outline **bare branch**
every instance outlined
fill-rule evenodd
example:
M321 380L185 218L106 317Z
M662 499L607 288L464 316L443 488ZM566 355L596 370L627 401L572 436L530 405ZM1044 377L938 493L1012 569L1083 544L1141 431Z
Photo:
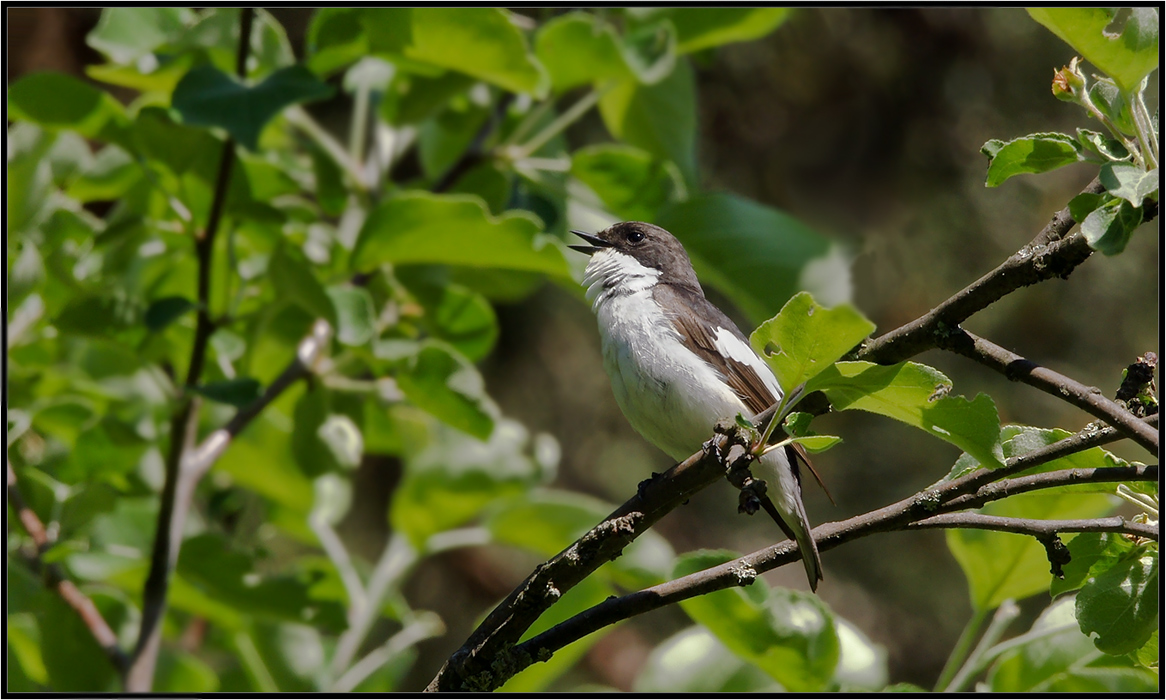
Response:
M746 440L734 431L733 435L717 434L706 448L664 473L642 483L636 494L572 545L539 567L487 616L461 648L450 657L428 687L428 691L496 688L503 680L492 674L491 665L512 647L537 619L567 591L607 562L619 556L625 547L662 517L694 494L720 478L741 459L747 458Z
M709 569L617 598L611 598L557 625L508 651L507 661L517 673L536 661L549 659L558 649L604 627L634 616L697 596L735 586L750 585L759 574L790 563L800 558L795 544L787 541ZM826 551L855 539L877 533L914 528L941 527L982 527L1012 531L1044 537L1060 532L1105 531L1126 533L1158 540L1158 526L1126 521L1119 517L1085 521L1022 521L1018 519L997 519L972 513L945 514L935 512L944 509L943 493L930 490L881 509L840 522L821 525L812 532L820 551ZM1045 487L1081 483L1075 469L1040 476L1060 475L1047 480ZM1157 480L1157 467L1145 469L1138 480L1149 481ZM1027 531L1021 529L1022 524L1033 524ZM997 499L1010 494L994 494Z
M936 516L910 524L907 529L981 529L1027 535L1039 538L1066 532L1109 532L1127 534L1158 541L1159 533L1157 525L1128 521L1119 516L1104 518L1068 520L1040 520L994 516L976 513L950 513Z
M1088 387L1068 377L1037 364L1019 355L964 330L958 330L944 336L938 346L974 360L1003 374L1010 379L1028 384L1066 401L1105 421L1157 456L1158 450L1158 432L1117 402L1109 399L1097 387Z
M57 592L67 605L73 608L116 668L122 672L127 668L129 660L118 644L117 637L90 598L83 593L66 575L62 568L55 564L45 565L40 554L51 545L46 529L38 516L24 501L12 464L7 461L7 500L22 526L33 541L36 551L26 557L31 568L44 574L47 586Z

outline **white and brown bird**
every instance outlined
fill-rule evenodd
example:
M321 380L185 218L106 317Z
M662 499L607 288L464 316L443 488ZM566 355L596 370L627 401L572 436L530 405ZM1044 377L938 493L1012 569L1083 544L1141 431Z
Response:
M674 235L656 225L640 222L622 222L594 234L572 231L588 243L570 247L591 256L583 281L599 323L604 366L611 379L614 395L626 418L642 436L676 460L683 460L701 449L717 422L741 414L749 418L778 402L783 393L766 362L756 354L737 326L705 297L686 252ZM798 544L812 590L822 578L821 563L802 501L797 451L788 447L767 452L759 458L770 495L780 515L785 533Z

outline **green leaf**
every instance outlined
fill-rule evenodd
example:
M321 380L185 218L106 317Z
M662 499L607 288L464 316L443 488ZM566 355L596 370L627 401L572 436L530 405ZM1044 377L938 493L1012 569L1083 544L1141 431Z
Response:
M730 43L756 40L774 31L788 19L792 12L789 8L682 7L653 9L644 14L650 18L667 17L675 26L678 37L678 52L689 53Z
M1103 78L1094 82L1088 89L1088 94L1095 107L1113 122L1119 131L1131 135L1136 134L1136 129L1131 111L1129 99L1113 81L1107 78ZM1126 150L1124 146L1119 144L1120 151Z
M179 296L172 296L159 299L151 303L145 312L144 319L147 328L154 333L163 329L190 311L196 309L198 305L189 299Z
M347 205L348 199L348 193L344 183L342 171L333 158L314 142L309 142L308 151L312 161L313 171L315 178L315 190L322 212L327 215L337 217L343 213Z
M780 692L784 689L758 667L743 660L724 645L706 628L694 625L670 637L653 649L632 686L635 693L652 693L673 696L685 693L743 693L758 692L773 693Z
M1044 546L1033 537L1015 534L975 529L947 530L947 544L968 578L972 605L979 610L991 610L1009 598L1020 599L1048 589L1051 577L1050 567ZM1041 520L1084 519L1105 516L1112 508L1112 497L1100 494L1064 494L1046 495L1042 493L1015 496L991 503L979 511L990 515Z
M876 690L883 689L888 680L887 652L885 648L872 642L857 626L845 619L835 616L835 622L840 644L840 656L834 677L844 690Z
M335 285L328 287L325 291L336 311L337 325L337 338L341 343L352 346L363 345L373 338L376 332L376 315L371 295L366 288Z
M291 451L302 472L309 478L314 478L340 467L334 454L322 440L319 433L329 416L331 409L328 392L320 387L311 387L297 400L293 414L294 428L291 434Z
M707 628L727 647L740 657L758 666L790 692L811 692L823 689L833 676L839 658L840 648L832 614L815 595L784 589L768 589L763 579L758 578L747 587L717 591L681 602L681 606L690 617ZM673 579L710 568L736 558L737 554L720 551L702 551L679 556L672 575Z
M65 603L62 598L46 590L41 599L39 607L41 643L44 665L53 691L60 692L87 693L101 693L115 691L116 671L84 622L74 609Z
M850 264L832 249L829 240L786 213L730 194L721 193L697 196L662 210L654 222L671 232L683 243L701 280L725 294L756 324L769 319L801 288L809 291L824 304L839 304L850 297Z
M78 296L69 301L56 318L54 324L60 332L99 337L108 337L115 332L133 327L141 321L143 309L139 300L129 297L123 293L116 291L108 294Z
M810 453L818 453L823 452L842 442L842 438L837 436L827 435L811 435L791 438L790 443L802 445Z
M539 272L567 279L569 273L560 247L540 233L540 225L532 216L517 212L508 212L498 217L491 216L480 198L466 195L436 195L419 192L409 192L387 199L371 211L360 232L352 256L353 268L367 269L387 262L397 264L445 264Z
M142 180L142 169L125 150L115 145L109 145L98 152L92 163L69 184L66 190L67 195L83 203L94 201L115 201L123 197Z
M86 43L115 63L132 64L167 43L180 37L194 21L196 15L188 8L117 7L104 9L96 26L86 37Z
M535 53L549 74L551 85L555 92L561 92L581 85L598 83L607 80L631 78L631 73L620 52L619 37L610 25L595 15L576 11L552 19L540 27L535 38Z
M436 343L426 343L416 354L410 357L402 371L397 376L398 385L412 403L451 426L483 440L489 437L494 427L496 410L485 394L482 378L475 368L466 359Z
M334 328L337 324L337 311L332 300L326 292L307 262L290 254L282 244L272 253L267 270L277 295L298 305L314 317L326 319Z
M1156 8L1133 8L1123 26L1110 28L1118 10L1107 8L1047 8L1027 8L1030 15L1077 51L1085 58L1111 77L1126 92L1136 88L1143 78L1158 66L1159 44L1158 30L1159 16Z
M254 378L238 378L207 383L193 388L195 392L209 399L239 408L243 408L259 398L262 393L262 385Z
M685 187L680 175L673 164L634 147L616 144L600 144L580 148L572 154L571 174L590 188L610 211L625 221L654 221L660 208L684 198Z
M235 485L252 491L288 510L307 516L313 504L313 484L299 468L291 447L291 432L295 424L290 420L291 406L284 412L277 401L252 422L247 429L233 439L230 446L216 464L215 470L229 476ZM287 392L285 401L295 398Z
M992 398L982 393L972 400L959 396L948 396L952 384L943 374L928 366L909 362L891 366L883 366L865 362L839 362L818 374L807 386L807 391L822 390L836 410L858 409L887 416L921 429L936 437L960 447L985 465L999 469L1003 458L998 415Z
M987 684L992 692L1004 694L1061 692L1086 694L1152 692L1158 688L1157 674L1138 668L1128 659L1106 656L1097 651L1087 637L1081 633L1075 618L1073 597L1069 596L1055 602L1041 614L1029 631L1030 641L1006 652L992 665L987 677Z
M498 508L484 523L496 542L524 548L548 558L563 550L581 537L615 510L615 506L582 494L552 490L535 490ZM663 582L671 570L674 554L671 546L663 537L649 530L627 547L621 556L599 570L601 580L608 580L624 588L642 588Z
M787 393L824 370L865 339L875 329L875 325L848 303L829 309L818 305L809 293L802 292L790 299L775 317L761 324L750 336L750 343L754 350L764 358L774 372L782 388Z
M66 129L75 131L88 138L107 142L122 140L128 121L122 107L112 96L72 76L50 72L40 72L23 76L8 88L8 106L10 118L27 120L48 129Z
M1144 645L1159 625L1159 599L1158 552L1142 550L1139 554L1125 557L1099 574L1088 579L1076 597L1076 615L1083 633L1097 636L1092 639L1098 649L1109 655L1123 655L1135 651Z
M674 162L688 183L695 184L697 180L696 149L696 103L694 74L686 61L679 61L669 76L652 85L642 84L635 79L624 79L603 94L599 102L599 111L608 130L614 137L657 156Z
M193 654L175 652L165 646L159 655L155 681L151 691L158 693L213 693L219 690L219 676L213 668Z
M1107 194L1082 193L1071 199L1068 205L1071 215L1075 221L1080 222L1084 221L1086 217L1104 203L1113 199L1112 197Z
M416 548L423 550L432 535L463 524L477 515L491 502L521 494L543 478L542 468L528 455L529 435L523 426L515 421L500 418L487 441L481 441L462 432L436 425L433 440L423 449L405 457L406 469L402 482L393 494L388 518L393 529L406 534Z
M1159 630L1155 629L1148 642L1140 648L1136 653L1136 658L1139 664L1156 672L1159 668L1160 659L1159 650Z
M1133 207L1125 200L1114 198L1096 208L1081 223L1081 232L1091 247L1107 255L1115 255L1123 252L1134 230L1142 223L1143 209Z
M221 606L262 619L308 622L335 630L344 628L344 613L341 605L333 601L324 601L313 599L307 582L290 575L263 575L255 571L255 561L247 553L232 546L222 534L205 533L184 540L175 573L189 586ZM191 590L189 595L175 598L174 605L197 612L203 604ZM232 627L230 618L221 618L220 622Z
M647 85L655 84L673 73L677 61L676 42L676 31L671 21L659 21L632 27L626 33L619 47L625 63L640 83Z
M412 272L432 272L433 268L414 267L397 270L397 276L409 289L426 310L421 322L429 333L453 346L470 360L475 362L485 357L493 347L498 335L498 323L493 307L483 296L458 284L447 282L443 279L423 279L421 274L413 275Z
M190 125L220 127L251 151L257 150L259 135L265 125L285 108L293 104L325 98L332 94L333 88L318 80L308 69L297 65L278 70L254 87L242 85L212 65L203 65L190 70L177 85L172 98L172 105L182 116L185 123Z
M1125 200L1134 207L1141 207L1145 199L1158 190L1159 186L1159 170L1156 168L1148 172L1137 166L1108 163L1102 166L1099 176L1099 180L1109 193L1114 196Z
M1095 131L1077 128L1078 141L1086 148L1096 153L1106 160L1115 161L1127 161L1131 160L1131 154L1120 141Z
M384 8L364 11L364 21L371 48L392 61L396 52L410 60L458 71L514 92L538 94L541 90L544 78L539 65L530 53L522 32L511 22L507 11L494 8L417 7L404 12L402 8ZM409 22L408 40L403 40L401 24ZM378 35L390 32L395 33L391 43Z
M1064 579L1053 578L1050 587L1050 595L1055 597L1065 592L1079 589L1084 585L1088 576L1096 576L1109 568L1132 549L1132 543L1122 535L1115 533L1082 533L1073 538L1067 546L1072 560L1063 566Z
M1026 173L1040 173L1050 171L1081 160L1081 145L1069 135L1058 133L1036 133L1004 143L997 140L986 142L981 151L990 158L986 181L987 187L996 187L1013 176Z

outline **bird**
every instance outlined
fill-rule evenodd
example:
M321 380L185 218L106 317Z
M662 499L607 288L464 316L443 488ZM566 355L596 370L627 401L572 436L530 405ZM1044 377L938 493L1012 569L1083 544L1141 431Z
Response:
M683 244L667 230L650 223L631 221L614 224L596 234L571 230L587 244L568 246L591 257L584 270L583 285L598 321L604 364L618 405L635 431L678 462L701 450L718 421L742 415L749 419L779 401L783 393L772 371L735 324L705 296ZM823 578L821 562L803 503L797 451L788 446L764 452L758 460L770 485L768 491L778 511L783 532L797 543L812 591Z

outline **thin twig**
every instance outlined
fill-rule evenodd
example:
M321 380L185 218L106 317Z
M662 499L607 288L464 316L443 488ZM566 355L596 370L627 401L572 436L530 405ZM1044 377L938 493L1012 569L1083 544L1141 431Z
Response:
M330 665L333 676L343 678L348 672L357 653L379 615L380 608L390 588L399 582L412 568L419 558L419 554L402 533L395 533L390 538L369 580L364 603L359 606L351 604L349 614L349 626L340 637Z
M344 693L351 692L370 675L400 654L420 642L433 637L439 636L445 632L445 625L435 613L421 613L418 617L395 634L384 644L371 652L351 666L333 685L329 692Z
M996 643L1011 624L1020 614L1020 609L1012 598L1003 602L997 609L987 629L956 675L941 688L945 692L954 692L958 691L983 668L983 660L987 652Z
M964 330L957 330L944 336L938 345L942 348L970 358L1003 374L1011 380L1025 383L1071 403L1108 423L1157 456L1158 450L1158 432L1117 402L1109 399L1097 387L1088 387L1073 379L1042 366L1004 348Z
M1029 519L987 515L978 513L951 513L939 515L909 524L906 529L980 529L1039 537L1068 532L1103 532L1127 534L1158 541L1160 531L1156 525L1125 520L1119 516L1092 519L1052 520Z
M143 591L142 617L133 658L125 678L125 688L132 692L147 692L152 689L154 673L161 633L161 619L165 611L170 573L178 551L173 547L175 515L175 500L178 494L181 468L187 445L193 441L193 434L197 429L198 405L189 391L200 382L210 338L216 327L210 314L211 278L215 237L221 224L235 152L235 141L228 135L222 148L207 225L201 235L196 236L198 316L189 365L185 379L185 390L170 425L170 444L165 465L165 475L151 556L151 565ZM244 76L255 9L242 7L236 61L236 72L239 78Z
M76 612L116 669L123 673L128 666L129 658L119 646L117 636L91 600L67 576L63 569L57 564L45 564L40 556L51 544L47 531L37 514L24 502L12 463L7 461L7 500L21 525L33 541L36 551L27 557L30 567L43 573L47 586L57 592L64 602Z

